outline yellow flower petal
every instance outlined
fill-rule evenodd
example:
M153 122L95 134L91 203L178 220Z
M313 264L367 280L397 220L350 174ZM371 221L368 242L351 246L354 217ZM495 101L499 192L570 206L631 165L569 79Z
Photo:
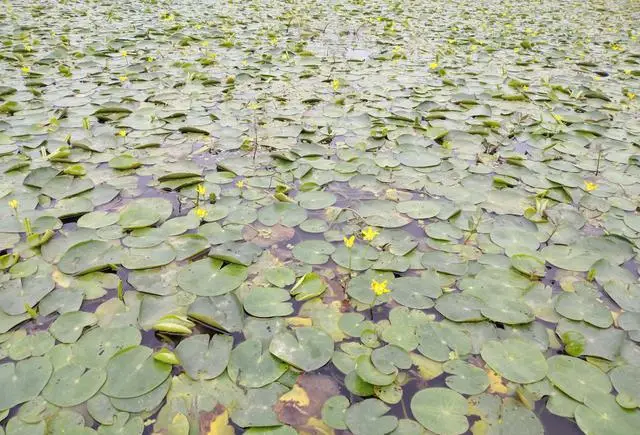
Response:
M372 241L379 233L380 232L371 227L368 227L364 230L362 230L362 233L364 240L368 241Z
M345 235L343 238L344 245L348 248L352 248L355 242L355 236L353 235L348 238Z
M375 280L371 280L371 290L377 295L375 296L380 296L382 295L390 292L390 290L387 286L388 281L386 280L379 282Z
M584 182L585 186L585 190L589 192L596 190L598 187L599 186L595 183L591 182L585 180Z
M195 209L195 213L197 217L201 219L205 218L208 214L208 211L205 209L199 207Z

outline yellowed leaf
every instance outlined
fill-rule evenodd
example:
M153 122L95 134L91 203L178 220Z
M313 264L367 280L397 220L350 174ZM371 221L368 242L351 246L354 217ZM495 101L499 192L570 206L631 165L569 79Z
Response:
M487 373L490 381L489 392L494 393L501 394L505 394L508 392L508 388L502 382L502 378L492 370L488 370Z
M312 326L312 320L311 318L301 317L291 317L285 319L288 326L293 326L297 327L302 326Z
M215 417L210 423L207 435L235 435L235 431L233 427L229 425L229 412L225 409L222 413Z
M417 366L419 374L423 379L428 380L434 379L443 373L442 364L418 354L413 353L410 354L413 364Z
M65 288L67 288L71 285L72 279L72 278L59 271L60 270L56 269L52 272L52 277L58 286Z
M335 433L333 429L326 425L323 421L319 419L314 417L310 417L306 424L297 428L298 434L303 435L332 435Z
M490 426L486 421L482 420L478 420L472 425L471 429L471 433L474 435L484 435L488 433Z
M280 397L279 402L292 402L296 404L300 407L305 407L309 405L310 401L309 397L306 391L297 384L295 384L291 390L285 394Z
M173 418L171 422L168 427L169 433L173 435L189 435L189 422L186 416L181 413L177 413Z

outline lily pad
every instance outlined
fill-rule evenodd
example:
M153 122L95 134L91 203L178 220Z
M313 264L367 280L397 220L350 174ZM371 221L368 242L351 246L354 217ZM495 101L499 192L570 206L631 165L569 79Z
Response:
M466 417L467 409L467 402L462 395L454 391L443 388L428 388L417 392L411 400L411 410L417 421L430 431L440 435L452 435L461 434L467 431L468 427L468 422Z
M483 358L492 369L504 377L514 382L523 383L530 383L538 381L542 379L546 376L548 367L545 358L536 346L532 343L528 341L516 338L512 338L501 341L489 341L484 344L482 348L481 354Z
M329 335L320 329L312 327L302 327L295 329L293 333L289 332L282 332L275 335L269 346L269 351L278 358L304 371L313 371L325 365L331 359L334 349L333 341Z
M15 363L10 362L0 365L0 409L9 409L16 405L35 399L40 393L48 382L51 376L53 370L52 365L46 357L33 357Z
M49 382L42 392L43 397L55 405L62 407L69 407L78 405L85 402L96 394L105 382L107 375L105 370L100 368L88 369L75 364L69 364L55 370Z
M247 268L244 266L233 264L222 265L225 264L221 260L205 258L192 263L188 266L182 269L177 276L177 283L183 289L199 296L218 296L229 292L237 288L247 278Z
M598 368L580 359L574 357L562 355L556 355L548 359L549 370L548 377L556 387L574 399L580 402L584 402L589 393L593 391L604 393L608 393L611 389L611 383L607 375Z
M246 312L256 317L273 317L286 316L294 312L292 305L289 301L291 296L288 291L283 289L272 287L262 288L256 287L247 295L244 301L244 308Z
M233 339L231 336L217 335L210 338L208 335L201 334L194 335L180 342L176 349L176 353L186 373L195 380L210 379L216 378L225 370L228 363L233 343Z
M139 396L149 392L162 383L168 377L172 366L158 361L152 357L153 350L144 346L135 346L121 351L112 357L109 361L106 367L107 375L107 379L101 391L108 396L118 398L129 398Z
M345 417L345 422L348 429L355 435L363 435L367 434L376 435L383 435L391 432L397 427L398 421L396 416L384 415L391 409L378 399L367 399L363 401L352 405L346 410Z
M268 385L276 380L287 371L288 365L271 355L268 349L264 348L262 342L257 339L248 339L237 346L232 350L229 362L228 373L232 380L243 386L250 388L259 388Z

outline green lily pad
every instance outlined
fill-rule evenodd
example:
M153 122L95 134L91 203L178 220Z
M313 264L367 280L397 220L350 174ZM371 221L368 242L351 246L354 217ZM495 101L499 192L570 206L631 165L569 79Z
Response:
M111 358L106 366L107 374L107 379L101 391L108 396L118 398L129 398L139 396L149 392L162 383L169 376L171 369L170 365L155 360L152 356L153 350L144 346L136 346L122 350Z
M625 408L636 408L640 406L640 368L632 365L626 365L614 368L609 374L611 382L618 393L616 399L619 405Z
M241 330L244 322L244 313L243 308L235 295L233 293L212 297L199 297L189 306L188 313L189 317L214 328L227 332L236 332Z
M388 345L375 349L371 354L371 361L377 370L385 374L392 374L396 373L398 369L408 369L412 366L412 362L408 352L406 350L394 345Z
M565 293L558 296L555 308L557 312L563 316L576 321L584 321L600 328L608 328L613 322L611 313L604 304L600 302L594 297L573 293Z
M55 405L62 407L69 407L78 405L85 402L97 393L105 382L107 376L105 370L100 368L89 369L73 364L69 364L55 370L50 380L42 392L43 397Z
M304 301L319 296L324 293L327 288L327 285L321 276L313 272L309 272L302 276L296 283L290 291L292 296L294 296L297 301Z
M0 409L9 409L16 405L35 399L40 393L48 382L51 376L53 369L52 365L47 357L33 357L15 363L10 362L0 365Z
M397 203L396 209L398 212L403 213L414 219L427 219L436 216L441 211L441 207L436 201L415 201L405 201Z
M210 379L216 378L225 370L228 363L233 344L233 337L224 335L217 335L210 338L208 335L201 334L191 336L180 342L176 349L176 353L186 373L195 380Z
M356 363L355 370L359 377L364 381L372 385L383 386L390 385L395 379L397 375L397 368L390 373L384 373L376 368L371 360L371 355L363 354L356 359Z
M293 313L294 309L289 301L291 297L288 291L280 288L272 287L262 288L257 286L247 295L244 301L244 308L246 312L255 317L273 317L286 316Z
M110 407L115 411L119 410L131 413L138 412L148 412L152 411L158 407L169 391L171 384L171 377L168 377L163 383L149 392L137 397L129 398L116 398L112 397L108 399L111 405Z
M345 423L348 429L355 435L383 435L392 432L397 426L398 420L395 416L385 415L390 408L378 399L367 399L363 401L352 405L345 411Z
M61 315L53 322L48 331L59 341L63 343L75 343L80 337L85 327L91 326L96 324L98 320L95 314L81 311L74 312L68 312Z
M336 196L329 192L319 191L311 191L309 192L303 192L298 194L295 199L297 200L300 206L308 210L319 210L324 209L336 203Z
M329 259L331 254L335 252L336 248L331 244L325 241L319 240L306 240L298 244L293 248L292 252L295 258L308 264L317 265L326 263Z
M585 339L584 347L579 355L588 355L602 358L613 361L619 352L625 336L624 331L612 328L602 329L583 322L577 322L562 318L558 323L556 327L556 332L558 336L563 337L568 333L574 332L582 335Z
M82 215L78 220L76 224L80 227L95 229L103 228L117 223L119 219L119 215L116 213L111 213L104 211L96 211Z
M411 410L417 421L430 431L440 435L454 435L461 434L467 431L468 427L468 421L466 417L467 409L467 402L463 396L456 392L445 388L428 388L417 392L411 400Z
M408 276L394 279L393 284L393 291L390 296L397 302L409 308L422 309L426 309L434 307L434 300L443 294L439 283L427 277L416 277Z
M344 246L339 246L331 256L332 260L337 264L345 268L349 268L354 271L362 271L368 269L373 265L374 261L378 259L379 253L372 247L368 245L355 244L351 249Z
M503 341L489 341L484 344L481 351L482 357L492 369L502 376L514 382L523 383L530 383L538 381L542 379L546 376L548 367L545 358L536 346L531 342L516 338L510 338Z
M326 400L322 407L321 411L322 421L330 427L334 429L342 430L346 430L347 428L345 421L346 411L350 404L348 399L344 396L332 396Z
M161 198L141 198L130 202L121 210L118 222L124 229L132 229L145 227L164 222L171 214L173 210L173 206L168 200Z
M269 346L269 350L273 355L286 362L304 371L313 371L323 366L330 361L334 350L334 345L333 341L329 335L320 329L312 327L301 327L295 329L293 333L289 332L282 332L275 335Z
M271 355L268 349L265 348L260 340L256 339L248 339L238 345L232 350L227 370L230 378L235 382L248 388L259 388L268 385L276 380L287 371L288 365Z
M457 322L478 321L483 319L482 310L485 306L484 302L476 297L462 293L448 293L439 297L436 302L435 309L448 319Z
M489 379L485 371L480 368L465 362L459 359L455 359L445 363L443 366L444 371L452 375L446 378L445 382L447 386L458 393L472 395L479 394L486 390L489 385Z
M268 269L265 272L265 277L269 283L275 286L280 287L284 287L293 284L295 281L296 276L294 271L287 267L281 266Z
M436 361L447 361L450 357L451 352L461 355L465 355L471 352L472 349L471 338L468 333L453 324L430 322L420 326L417 331L419 342L418 350L425 356Z
M223 266L224 263L220 260L208 258L204 258L193 263L182 269L177 276L177 283L183 289L199 296L218 296L229 292L237 288L247 278L247 267L235 264L228 264Z
M173 261L176 257L176 252L173 247L166 243L162 243L157 246L149 248L130 248L123 253L122 260L122 265L126 268L132 270L148 269L163 266Z
M634 433L640 423L640 414L637 412L631 412L620 407L612 395L597 390L589 392L585 397L584 403L577 406L575 412L575 418L578 425L584 433L590 433L620 435Z
M121 170L131 169L135 169L141 166L141 162L134 157L130 155L126 154L122 154L113 158L109 162L109 166L114 169Z
M231 418L234 423L243 428L257 427L276 426L281 425L273 408L278 399L287 389L282 385L275 383L264 387L248 390L246 395L241 399L231 414Z
M580 359L574 357L562 355L557 355L549 358L548 363L549 368L547 376L556 387L572 398L582 403L591 391L595 391L608 394L611 389L611 383L607 375L598 368Z
M288 203L278 202L265 207L264 207L258 211L258 218L259 222L266 226L273 226L277 224L283 225L287 227L294 227L304 222L307 218L307 213L305 209L298 206L299 205Z
M120 262L120 253L114 246L107 242L95 240L88 240L74 245L69 248L63 256L58 264L59 269L64 273L72 275L79 275L103 269L111 264L116 264Z

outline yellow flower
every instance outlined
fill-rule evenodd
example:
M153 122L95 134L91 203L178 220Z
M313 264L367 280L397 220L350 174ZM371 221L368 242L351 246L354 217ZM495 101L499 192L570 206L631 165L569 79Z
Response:
M203 197L206 193L206 190L203 184L200 184L196 186L196 191L198 195L203 195Z
M431 62L429 66L431 70L433 70L437 68L438 67L438 63L436 62Z
M119 76L119 80L122 82L124 82L128 80L128 77L126 76Z
M355 236L353 235L348 238L345 235L343 238L343 242L346 247L350 249L351 248L353 247L355 240Z
M14 199L8 202L9 205L12 209L17 210L18 206L18 200Z
M636 94L632 92L628 91L626 95L629 100L634 100L636 98Z
M585 180L584 182L586 191L590 192L596 190L598 187L599 186L595 183L591 182Z
M626 75L630 75L632 73L631 69L625 69L624 72Z
M197 217L201 219L205 218L208 214L208 211L205 209L199 207L195 209L195 213Z
M148 56L146 59L147 62L153 62L154 58L152 56Z
M21 68L21 71L25 74L31 73L30 72L30 68L29 66L25 66Z
M127 50L121 50L120 53L122 57L127 57L128 53L127 54Z
M371 289L375 294L376 296L380 296L384 294L388 293L391 291L387 286L388 281L386 280L385 280L381 282L377 282L376 280L372 280L371 283Z
M121 137L125 137L127 134L126 130L122 129L120 131L119 129L118 135Z
M364 240L369 241L371 241L375 239L375 238L379 233L380 232L371 227L367 227L366 229L362 230L361 234L362 233Z
M239 189L243 189L244 187L244 180L238 180L235 184Z
M340 84L339 80L335 79L333 80L332 80L331 84L334 91L338 91L339 87L340 89Z

